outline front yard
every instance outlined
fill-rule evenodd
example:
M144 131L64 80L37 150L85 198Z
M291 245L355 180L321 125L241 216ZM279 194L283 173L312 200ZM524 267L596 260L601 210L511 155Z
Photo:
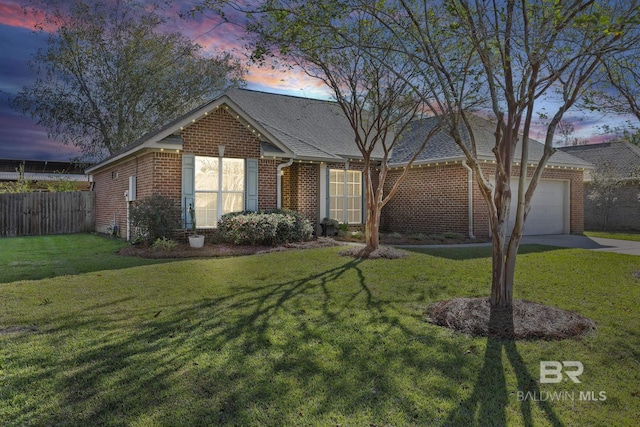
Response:
M567 341L505 341L468 337L427 323L424 312L429 303L458 296L489 295L490 248L448 248L414 251L405 259L360 261L337 256L338 248L295 250L224 259L148 260L113 255L123 244L93 236L55 236L47 238L0 239L0 425L99 425L364 426L561 425L566 426L635 425L640 417L640 280L633 276L640 268L640 257L535 246L524 247L518 262L515 296L578 312L596 321L597 331L584 339ZM540 383L540 361L579 361L585 366L579 382Z

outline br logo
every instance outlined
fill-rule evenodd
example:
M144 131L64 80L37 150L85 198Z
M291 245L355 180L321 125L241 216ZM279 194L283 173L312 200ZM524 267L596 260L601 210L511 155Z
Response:
M540 383L560 383L563 379L563 373L576 384L581 382L578 378L583 372L584 368L582 363L578 361L540 361Z

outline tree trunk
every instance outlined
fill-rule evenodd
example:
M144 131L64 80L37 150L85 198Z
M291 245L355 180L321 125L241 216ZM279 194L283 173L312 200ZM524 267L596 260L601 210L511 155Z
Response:
M371 209L367 213L367 218L365 226L365 233L366 251L370 253L379 248L379 235L380 209L378 208L379 204L375 202Z

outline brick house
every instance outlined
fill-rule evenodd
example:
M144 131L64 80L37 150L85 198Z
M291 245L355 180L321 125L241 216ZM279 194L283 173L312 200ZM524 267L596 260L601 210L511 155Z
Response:
M612 196L613 200L609 208L599 200L595 200L590 196L594 190L593 177L590 172L586 172L584 182L585 230L603 230L605 215L608 215L607 229L611 231L640 230L640 148L627 142L621 141L566 147L560 149L565 152L592 163L603 178L620 181L620 187L616 188Z
M127 205L158 192L179 202L183 210L183 224L189 226L188 205L195 206L198 229L214 229L221 214L234 211L279 208L296 209L316 224L326 216L353 225L362 224L364 219L362 157L353 140L353 131L337 104L325 101L232 88L225 94L135 142L120 152L89 168L86 173L92 175L96 194L96 230L102 232L117 231L120 236L127 236ZM486 236L490 233L486 209L472 174L467 170L462 153L446 135L440 133L422 153L399 192L384 209L381 224L384 229L405 232L457 232L469 235ZM583 233L583 172L590 164L560 151L554 156L545 173L529 219L534 225L525 230L531 234ZM432 119L415 123L390 160L395 169L387 182L396 178L421 133L434 123ZM483 135L481 161L486 162L486 172L491 173L491 135ZM541 154L541 146L530 149L532 162Z

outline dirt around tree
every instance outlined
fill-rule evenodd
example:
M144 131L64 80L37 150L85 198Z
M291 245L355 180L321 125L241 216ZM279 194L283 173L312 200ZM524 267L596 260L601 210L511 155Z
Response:
M528 339L555 340L571 338L583 336L595 330L596 326L593 321L576 313L525 300L515 300L511 311L508 316L497 316L491 312L489 298L456 298L451 300L438 302L429 307L426 313L429 322L444 327L473 336L489 336L494 338L523 340ZM505 319L512 319L512 323L504 323Z

